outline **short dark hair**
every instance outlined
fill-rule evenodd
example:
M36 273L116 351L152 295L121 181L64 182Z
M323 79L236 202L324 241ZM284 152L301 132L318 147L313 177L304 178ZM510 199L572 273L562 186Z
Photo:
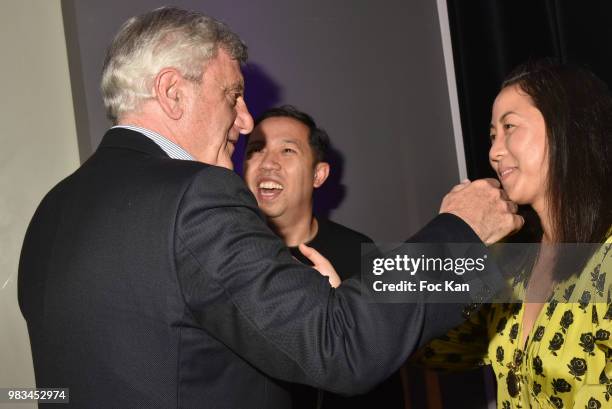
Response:
M500 87L517 86L530 97L534 105L541 113L545 122L549 165L546 197L551 209L553 236L556 241L568 243L599 243L605 241L612 224L612 207L609 202L612 189L612 168L610 139L612 134L612 98L608 86L590 71L584 68L558 63L551 59L526 62L514 69Z
M313 118L308 114L299 110L294 105L285 105L269 109L262 113L255 121L255 127L264 120L273 117L285 117L295 119L309 128L309 144L313 152L314 164L324 161L330 145L329 137L327 133L324 129L318 127Z

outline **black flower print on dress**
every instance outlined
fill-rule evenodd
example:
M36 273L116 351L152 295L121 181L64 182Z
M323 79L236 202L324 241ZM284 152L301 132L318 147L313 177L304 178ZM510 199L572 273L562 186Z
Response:
M573 284L567 288L564 293L563 297L567 303L569 301L574 290L576 286L576 284Z
M595 264L591 263L581 274L584 280L556 284L525 343L520 337L521 319L525 306L512 303L494 304L477 312L479 320L470 320L466 325L451 331L450 336L457 349L444 340L439 350L436 342L431 362L443 368L474 367L475 363L492 365L497 382L499 409L555 408L590 409L612 409L612 375L601 368L600 359L612 363L612 348L607 348L612 340L612 289L609 294L605 277L602 302L598 292L602 273L612 274L602 263L600 268L594 270ZM461 362L451 364L446 360L450 353L460 353ZM522 349L523 344L529 346L527 350ZM517 290L517 295L521 294L522 288ZM474 348L467 350L473 344Z
M587 403L586 409L601 409L602 406L601 402L596 399L592 397L591 397Z
M586 308L588 305L591 299L591 294L590 292L585 290L582 295L579 301L579 308L586 312Z
M522 365L523 355L523 351L521 350L515 350L513 358L513 363L515 367L520 367L521 363Z
M563 409L564 407L563 402L559 397L553 396L551 397L550 398L550 402L554 404L554 406L558 409Z
M558 303L559 302L555 300L551 300L548 305L546 313L546 315L549 319L551 318Z
M513 303L515 304L511 304L510 310L510 314L516 317L519 313L522 307L522 304L520 303Z
M541 392L541 388L542 388L541 384L540 384L535 381L534 380L533 387L533 391L535 396L536 396Z
M501 364L503 364L504 356L504 349L500 346L498 346L496 352L496 360Z
M605 370L605 367L600 374L599 381L600 384L605 384L609 382L610 381L607 377Z
M561 378L556 378L558 379L553 379L552 384L553 390L555 394L562 393L566 393L571 391L571 386L566 380Z
M610 400L612 396L612 383L611 383L606 386L606 388L605 397L606 401L610 401Z
M544 376L543 373L543 367L541 358L539 356L535 356L537 357L533 358L532 364L534 371L536 374L537 375Z
M562 334L558 332L556 332L551 340L549 344L549 349L553 355L557 356L556 350L557 351L560 349L564 342L564 339Z
M543 326L538 326L538 327L534 333L534 337L533 340L534 342L538 342L542 340L545 331L545 327Z
M503 335L503 331L507 323L507 319L506 317L502 317L499 321L496 328L496 331L499 335Z
M580 336L580 340L579 345L582 347L583 351L589 353L589 355L594 356L594 355L593 351L595 346L595 339L592 333L588 332L590 333L584 333Z
M600 329L596 332L595 337L595 339L598 341L605 341L609 340L610 336L610 332L606 330L602 329Z
M511 330L509 334L509 339L511 343L514 343L518 335L519 328L519 324L517 323L516 323L512 325Z
M568 328L572 324L574 320L573 314L570 310L566 310L568 311L565 311L560 321L560 325L563 332L564 333L566 333Z
M600 271L601 265L597 265L594 270L591 274L591 279L593 287L599 296L599 297L603 297L604 286L605 282L606 274L604 273L600 273Z
M567 365L569 369L569 373L577 380L581 381L582 379L579 377L584 375L587 369L587 364L585 360L581 358L573 358L568 365Z

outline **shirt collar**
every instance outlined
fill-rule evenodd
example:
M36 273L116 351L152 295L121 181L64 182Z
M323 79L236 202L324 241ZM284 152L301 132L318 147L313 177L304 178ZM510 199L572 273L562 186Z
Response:
M117 125L119 126L114 126L110 129L123 128L138 132L149 138L155 143L172 159L189 160L196 160L190 154L181 147L158 133L148 129L131 125Z

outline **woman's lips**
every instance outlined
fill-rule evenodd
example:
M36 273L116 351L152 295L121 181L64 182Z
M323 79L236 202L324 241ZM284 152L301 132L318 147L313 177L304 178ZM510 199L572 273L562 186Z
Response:
M507 167L509 168L504 168L500 170L499 175L499 177L501 181L505 180L511 175L519 168L516 167Z

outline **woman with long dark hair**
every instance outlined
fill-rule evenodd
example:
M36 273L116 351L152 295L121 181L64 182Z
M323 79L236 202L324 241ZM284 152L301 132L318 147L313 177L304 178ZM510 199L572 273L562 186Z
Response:
M612 242L610 237L612 222L612 162L610 157L612 134L612 97L606 85L588 70L542 61L522 64L507 77L493 105L490 129L491 143L489 159L508 197L517 204L529 206L536 214L540 224L535 241L541 243L537 255L515 275L512 292L524 302L488 305L461 327L430 343L416 359L428 366L459 369L479 364L491 364L498 380L498 408L612 408L612 290ZM560 250L567 243L602 243L576 260Z

